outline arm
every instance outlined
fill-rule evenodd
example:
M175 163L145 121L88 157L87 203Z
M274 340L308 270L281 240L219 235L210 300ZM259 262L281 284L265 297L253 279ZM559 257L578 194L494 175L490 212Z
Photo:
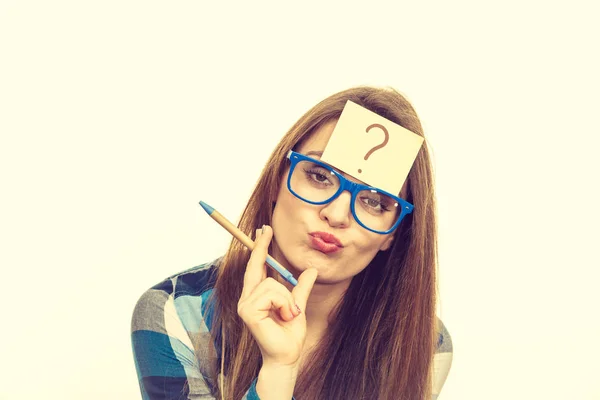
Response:
M144 293L138 301L134 310L132 321L131 333L133 352L141 392L143 399L179 399L183 398L198 399L215 399L211 394L209 385L200 372L200 367L191 341L176 311L172 293L169 293L161 288L153 288Z
M436 400L439 395L449 373L451 367L453 356L453 347L451 338L447 330L442 321L438 319L438 329L439 339L436 352L433 361L433 383L432 400Z
M261 399L266 400L286 400L291 398L294 399L293 394L298 372L297 366L290 367L288 366L266 365L263 363L255 386L257 393L257 397L259 392L263 394Z

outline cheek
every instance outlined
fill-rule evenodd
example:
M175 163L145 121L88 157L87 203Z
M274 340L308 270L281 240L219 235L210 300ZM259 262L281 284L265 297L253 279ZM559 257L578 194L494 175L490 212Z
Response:
M287 171L282 178L280 182L279 189L275 200L276 204L276 207L280 209L288 206L293 195L290 193L287 187Z
M366 233L362 235L360 239L356 241L357 247L360 252L374 256L388 240L388 236L382 236L380 235Z
M286 186L283 186L279 192L276 201L275 207L273 213L273 221L272 223L275 230L278 226L280 230L281 229L289 225L295 214L294 210L296 206L294 202L294 196L288 191Z

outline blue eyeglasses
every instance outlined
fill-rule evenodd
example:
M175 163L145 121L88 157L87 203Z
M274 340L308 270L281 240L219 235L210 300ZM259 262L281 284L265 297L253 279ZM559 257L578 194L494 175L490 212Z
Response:
M287 183L288 190L298 198L310 204L319 205L327 204L337 198L346 189L351 195L351 211L357 223L369 231L381 234L388 234L396 229L404 217L413 211L414 206L405 200L397 196L376 188L350 181L329 165L307 156L293 151L289 151L287 157L291 162Z

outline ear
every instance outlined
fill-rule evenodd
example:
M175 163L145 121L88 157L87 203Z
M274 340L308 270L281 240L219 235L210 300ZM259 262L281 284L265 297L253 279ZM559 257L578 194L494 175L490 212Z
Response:
M379 251L384 251L388 250L393 242L394 238L394 235L392 234L387 237L380 247Z

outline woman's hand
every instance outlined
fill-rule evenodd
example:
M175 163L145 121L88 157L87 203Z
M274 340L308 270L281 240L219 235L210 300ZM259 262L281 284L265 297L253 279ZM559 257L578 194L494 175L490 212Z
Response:
M302 352L306 336L306 318L303 312L317 275L317 269L310 269L303 272L298 279L298 284L291 292L282 284L272 278L267 278L265 261L272 236L272 229L268 226L264 226L264 232L257 230L257 239L245 272L243 290L238 305L238 314L247 326L257 343L261 351L263 359L263 365L284 366L296 366Z

